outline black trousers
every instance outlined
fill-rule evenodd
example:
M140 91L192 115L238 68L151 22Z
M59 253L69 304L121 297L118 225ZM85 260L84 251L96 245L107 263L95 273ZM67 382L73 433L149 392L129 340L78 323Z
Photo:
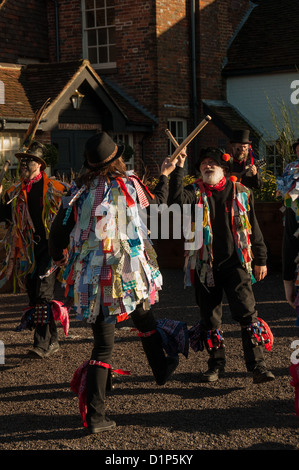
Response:
M56 278L56 272L45 278L41 279L38 276L45 274L51 263L51 259L48 252L48 244L47 240L42 240L35 246L34 251L36 266L35 272L26 276L26 290L28 297L30 306L42 305L46 305L54 299L54 295ZM48 349L50 345L58 340L57 326L50 311L49 323L42 325L36 325L34 333L34 347L39 347L44 350Z
M105 401L106 391L109 369L104 367L100 367L96 365L89 365L87 373L87 394L86 398L87 408L87 420L88 426L95 426L105 419ZM91 357L91 360L100 361L110 365L112 358L114 346L114 339L115 327L114 323L106 323L101 312L92 326L94 341ZM156 321L151 310L145 311L140 304L131 315L134 324L137 329L142 332L152 331L155 327Z
M200 281L196 272L194 282L197 305L198 304L200 308L200 316L202 324L204 330L213 330L221 328L222 318L222 303L224 291L226 295L231 313L233 319L240 324L242 335L242 342L247 370L251 371L258 365L264 365L264 358L262 346L253 346L252 342L246 328L251 323L256 322L258 314L256 307L256 303L252 288L251 276L245 270L241 265L236 265L227 269L217 270L213 270L215 286L206 288ZM225 366L225 347L218 349L213 349L210 353L210 357L208 363L211 367L218 366L222 368Z

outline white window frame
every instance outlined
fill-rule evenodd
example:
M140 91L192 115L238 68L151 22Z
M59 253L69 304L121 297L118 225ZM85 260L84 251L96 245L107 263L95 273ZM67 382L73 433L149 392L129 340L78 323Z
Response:
M113 139L117 144L121 144L128 145L134 149L133 139L133 135L129 133L117 133L113 134ZM126 166L128 171L134 169L134 152L132 156L128 161L125 161Z
M109 42L109 30L114 29L114 38L115 36L115 22L112 24L108 24L108 11L113 9L115 10L114 0L102 0L104 7L97 7L97 0L81 0L82 15L83 33L82 35L83 39L83 47L84 57L89 60L93 68L102 69L107 69L116 68L116 61L109 61L110 52L110 48L114 48L114 54L116 47L116 43ZM94 16L96 19L96 12L101 11L99 10L103 10L103 14L105 15L104 24L103 26L98 26L88 27L86 19L86 11L94 12ZM95 31L96 38L96 42L94 46L88 46L88 31ZM105 49L107 54L108 60L107 62L99 62L99 49L101 48ZM107 43L103 45L100 42L98 34L102 29L102 31L106 30L107 39ZM95 62L89 59L89 49L91 48L96 49L97 61ZM93 2L93 9L86 9L86 1Z
M186 119L176 118L169 118L167 121L167 127L171 133L178 143L180 145L187 136L187 121ZM168 156L171 156L175 150L175 147L169 138L168 147Z
M9 168L12 169L17 168L18 164L18 160L15 156L15 153L21 148L24 136L23 134L2 132L0 134L0 164L2 168L6 160L10 160L11 164Z

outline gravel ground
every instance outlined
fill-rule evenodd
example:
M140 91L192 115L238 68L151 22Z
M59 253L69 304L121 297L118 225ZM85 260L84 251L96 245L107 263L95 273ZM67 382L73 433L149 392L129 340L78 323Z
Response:
M98 435L88 435L83 429L78 407L78 400L70 388L70 381L76 368L89 357L92 346L91 331L71 316L69 335L64 339L63 330L59 328L60 350L56 355L44 360L34 360L26 357L28 349L32 346L33 332L27 331L18 333L14 331L19 322L21 310L26 306L26 296L22 294L0 294L0 339L5 345L5 362L0 366L1 388L1 398L0 451L47 450L55 451L80 450L99 450L101 455L117 456L119 451L129 451L129 455L133 455L133 451L150 451L156 456L150 464L161 463L160 453L195 456L199 451L222 450L274 450L287 451L299 449L299 418L295 414L294 402L295 390L290 385L289 365L292 351L291 343L298 338L298 330L295 326L294 313L285 301L280 273L271 272L265 280L254 286L259 314L270 326L274 335L274 344L271 352L265 351L268 367L276 376L275 381L268 384L253 385L251 376L246 372L241 347L239 325L232 321L225 299L223 325L228 359L225 375L219 382L208 384L201 382L201 373L206 370L207 352L194 353L191 349L187 359L181 355L180 363L171 380L164 386L160 387L155 384L141 348L140 341L132 330L130 321L125 322L116 329L113 367L132 371L130 376L117 376L114 380L114 388L107 398L107 414L117 422L117 427L109 432ZM183 276L180 269L163 269L164 285L159 304L155 307L156 316L184 320L190 328L199 318L192 289L183 290Z

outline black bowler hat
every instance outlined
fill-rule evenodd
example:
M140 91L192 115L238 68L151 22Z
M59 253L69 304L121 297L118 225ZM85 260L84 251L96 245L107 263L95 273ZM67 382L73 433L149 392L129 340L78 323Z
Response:
M118 146L106 132L102 132L94 135L87 140L85 147L84 158L85 156L84 166L90 169L96 170L107 166L115 160L121 157L123 153L124 149L123 145Z
M299 144L299 137L296 142L292 144L292 147L295 154L296 152L296 148Z
M220 166L229 170L231 170L232 160L233 162L232 156L227 153L223 152L221 149L212 147L207 147L209 148L202 149L196 165L197 169L200 170L200 165L203 160L207 158L210 158L215 160Z
M230 142L232 143L236 143L249 144L252 142L249 140L250 130L244 129L246 130L234 130Z
M42 144L36 141L33 141L28 148L25 147L15 154L16 158L21 159L32 159L37 162L41 164L41 169L43 172L47 166L46 161L45 163L44 157L43 159L46 149L46 147Z

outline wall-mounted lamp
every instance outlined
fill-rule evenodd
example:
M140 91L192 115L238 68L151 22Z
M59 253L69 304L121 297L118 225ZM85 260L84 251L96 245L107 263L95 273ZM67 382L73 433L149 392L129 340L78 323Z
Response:
M71 97L71 101L74 109L79 110L82 103L83 99L85 95L81 94L78 90L75 90L75 92Z

